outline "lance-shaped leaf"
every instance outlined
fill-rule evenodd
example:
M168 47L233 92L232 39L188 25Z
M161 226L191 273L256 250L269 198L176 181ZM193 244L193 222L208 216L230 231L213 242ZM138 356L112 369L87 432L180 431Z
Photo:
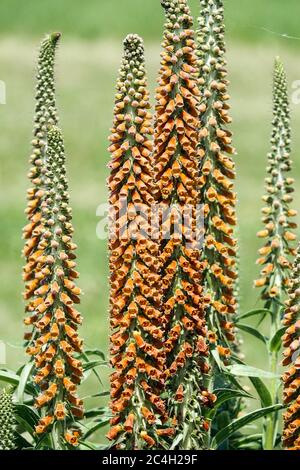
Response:
M281 409L283 405L277 404L268 407L259 409L249 413L235 420L219 431L213 439L211 445L212 449L217 449L222 443L239 430L247 425L248 425L260 418L264 417Z

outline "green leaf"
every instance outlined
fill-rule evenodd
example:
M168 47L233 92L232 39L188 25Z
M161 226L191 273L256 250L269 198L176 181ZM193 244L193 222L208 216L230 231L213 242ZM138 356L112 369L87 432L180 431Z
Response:
M22 432L28 432L33 438L34 436L34 428L22 417L17 415L16 418L17 423L19 424L22 430Z
M14 371L6 370L0 370L0 382L3 382L8 383L14 386L18 386L20 381L20 376L15 373ZM26 392L31 395L34 395L34 387L30 384L27 383L25 387Z
M16 448L19 450L27 449L31 448L32 450L32 443L28 442L28 440L26 440L24 436L17 432L15 432L15 440Z
M92 395L88 395L83 398L85 401L85 399L96 398L100 397L109 396L110 392L109 390L105 390L105 391L97 393Z
M239 382L233 375L229 374L227 374L226 377L227 381L234 385L236 389L241 391L243 394L245 391L243 387ZM226 374L226 370L224 366L224 374Z
M224 403L230 400L237 398L248 398L253 399L254 397L242 390L238 390L232 389L225 388L221 389L217 389L213 392L217 395L217 400L214 405L213 409L209 411L208 416L211 420L213 418L216 413L218 408Z
M212 355L219 369L222 370L224 366L223 365L222 361L221 360L217 349L213 349L211 352Z
M20 375L20 378L16 393L16 395L18 402L22 404L24 400L24 395L25 389L27 385L27 382L29 378L33 367L33 363L29 363L24 366Z
M267 343L267 341L264 335L261 334L257 329L245 324L240 323L236 323L236 325L239 329L244 331L260 340L261 341L266 345Z
M233 389L229 389L223 388L225 389L217 389L213 392L217 395L217 400L214 406L217 407L221 406L224 403L229 400L240 397L249 398L253 399L255 397L253 397L249 394L246 392L242 392L238 390Z
M36 442L35 450L53 450L53 447L51 441L50 435L49 433L45 433L45 434L41 436L37 443Z
M93 361L85 363L83 363L83 367L84 371L87 371L95 368L101 366L106 366L107 364L107 362L105 361L99 360L97 361Z
M90 361L92 362L86 361L88 362L83 363L83 367L84 373L82 381L83 382L87 380L91 374L92 373L93 373L99 382L102 388L103 386L103 384L101 378L96 369L97 367L102 366L107 366L107 362L101 361Z
M100 350L96 348L94 349L88 349L84 351L85 355L90 355L99 356L101 359L106 360L105 354Z
M250 366L245 365L241 364L233 364L235 365L227 366L225 369L231 374L235 376L254 377L259 377L263 378L270 379L278 378L280 376L270 372Z
M172 443L172 444L170 448L170 450L174 450L178 444L182 441L183 437L183 433L179 433L176 437Z
M82 441L80 440L79 442L81 446L83 446L91 450L102 450L106 449L106 446L97 444L91 442L86 440Z
M230 414L228 410L220 410L216 415L214 424L216 431L224 428L229 425L232 420L232 416ZM230 443L229 440L225 440L219 450L229 450Z
M236 446L234 450L250 450L248 451L262 450L262 446L261 442L257 441L253 441L253 442L246 443L244 444L240 447Z
M282 344L282 340L281 339L286 330L286 327L283 327L279 328L270 341L270 351L273 352L279 352L280 349Z
M86 439L96 432L96 431L105 426L109 423L110 419L111 418L105 417L102 419L96 424L92 427L84 434L82 439L84 440Z
M92 364L92 362L90 362L89 355L95 355L101 357L103 360L103 365L108 365L107 361L105 361L105 355L98 349L94 349L92 350L88 350L80 355L80 358L83 358L85 361L83 365L83 368L85 371L82 381L83 383L88 378L91 372L93 373L99 382L102 387L103 385L101 378L96 369L97 366L89 366L86 364ZM98 364L99 361L94 361L94 365L96 363Z
M239 437L235 439L235 447L242 447L242 449L244 445L248 445L254 443L254 444L258 444L258 442L261 446L263 435L259 433L257 434L252 434L244 436Z
M243 319L258 315L264 315L268 314L272 316L272 312L270 310L266 309L255 309L257 310L252 310L245 313L241 315L237 318L237 321L239 321L242 319Z
M110 410L106 407L96 407L98 408L93 408L85 411L84 416L87 418L100 417L98 416L105 415L106 415L109 419L111 416Z
M261 401L262 407L266 407L271 406L273 402L272 399L271 395L268 389L264 383L259 377L255 376L251 375L253 376L249 376L249 378L257 392L259 396ZM247 367L238 357L234 357L235 361L240 365ZM230 374L229 377L231 377Z
M9 383L13 385L18 385L20 380L20 377L13 372L11 371L0 370L0 382L4 382Z
M22 417L29 423L34 427L37 423L39 419L39 415L37 411L33 408L24 404L17 404L16 403L15 408L17 414Z
M249 377L250 380L254 387L257 392L261 402L262 407L267 407L272 405L272 398L268 388L267 387L262 380L258 377Z
M23 404L17 404L15 405L16 415L16 419L19 424L25 432L26 431L33 436L35 431L35 427L39 419L39 416L35 410L28 406Z
M245 426L255 421L256 420L274 412L278 411L284 407L280 404L276 404L268 407L259 409L249 413L248 414L237 419L233 421L224 428L219 431L212 440L211 445L212 449L216 449L226 440L240 429Z

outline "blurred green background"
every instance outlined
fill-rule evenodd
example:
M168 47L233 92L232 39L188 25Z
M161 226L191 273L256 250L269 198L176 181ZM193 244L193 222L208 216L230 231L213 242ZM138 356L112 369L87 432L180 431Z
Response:
M0 241L1 274L0 293L0 339L7 344L7 362L9 367L16 367L23 362L22 339L22 324L23 312L21 271L23 262L20 255L23 244L20 233L25 222L24 214L28 164L34 107L34 77L39 41L46 32L59 31L63 34L57 60L57 98L66 144L72 205L74 214L75 240L78 244L78 264L81 275L80 284L84 292L81 309L84 316L82 334L88 346L98 347L107 352L108 338L108 293L106 241L96 238L96 207L107 200L106 185L108 154L106 150L114 96L114 85L122 52L122 40L127 33L136 32L145 38L146 58L150 87L153 95L159 63L160 44L164 19L159 0L91 0L84 2L77 0L0 0L0 79L7 84L7 104L0 106L0 130L1 188L0 211L1 222ZM257 275L256 254L259 243L254 235L260 227L260 211L272 113L272 68L274 57L280 55L287 68L291 101L294 91L291 84L300 79L300 0L225 0L228 58L234 139L237 150L237 180L241 269L241 311L257 306L257 294L252 287L252 281ZM300 104L292 104L294 173L297 189L294 207L299 208L300 174ZM265 352L249 336L245 336L245 353L250 364L266 368ZM199 0L189 0L194 14L198 12ZM104 386L107 386L108 370L103 370Z

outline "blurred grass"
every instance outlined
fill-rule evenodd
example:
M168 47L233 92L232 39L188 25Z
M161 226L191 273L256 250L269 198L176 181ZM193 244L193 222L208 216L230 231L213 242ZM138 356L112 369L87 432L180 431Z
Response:
M106 241L96 239L96 206L106 201L107 151L107 137L111 122L115 80L122 52L121 41L126 32L135 31L146 36L146 56L150 87L153 95L159 62L159 46L163 21L158 0L118 0L89 0L88 5L76 0L62 2L45 0L21 2L1 0L0 15L0 79L7 83L7 104L0 106L1 135L0 142L0 215L1 219L0 246L1 271L0 302L1 339L8 343L8 366L15 367L21 364L24 358L21 346L23 313L21 271L23 262L20 255L22 247L21 230L25 222L24 211L28 163L34 103L34 72L38 46L36 38L46 31L59 30L64 32L57 62L57 97L68 157L68 168L74 217L75 239L78 245L78 266L81 273L80 284L85 293L81 308L84 318L82 333L87 346L102 348L106 353L108 344L108 294ZM287 40L257 29L263 27L297 36L299 1L290 0L288 10L281 0L263 1L227 0L228 44L228 55L234 139L237 150L237 179L241 266L241 311L252 308L256 303L258 293L252 290L252 281L257 275L255 262L259 242L254 235L260 227L260 209L269 139L272 108L271 93L273 57L279 54L284 61L288 72L291 96L291 82L299 79L298 58L300 42ZM300 134L296 133L300 125L300 106L293 105L293 143L294 173L297 185L295 206L299 205L300 177ZM245 335L245 351L249 364L266 368L266 357L260 345ZM103 370L104 388L108 385L108 370ZM84 385L85 393L98 385ZM199 1L191 1L195 12Z
M90 0L84 3L80 0L28 0L20 2L20 0L1 0L0 15L0 35L12 34L20 36L24 35L37 37L49 30L60 30L65 34L85 39L114 38L121 38L129 32L135 32L149 39L159 38L163 21L160 0ZM299 36L299 21L300 7L299 0L289 0L288 3L281 0L224 0L226 11L228 37L245 41L252 41L273 40L272 33L266 32L264 28L277 33ZM197 17L199 9L199 0L189 0L193 12ZM286 40L287 44L294 45L293 41Z

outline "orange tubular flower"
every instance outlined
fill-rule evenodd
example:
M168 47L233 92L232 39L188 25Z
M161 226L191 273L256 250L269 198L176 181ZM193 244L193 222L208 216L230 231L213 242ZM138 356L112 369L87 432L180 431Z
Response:
M77 447L79 444L79 439L80 435L79 431L75 430L74 431L68 432L65 433L64 437L67 443L74 447Z
M151 394L159 395L163 384L163 372L164 362L162 358L163 323L160 313L161 294L157 291L159 260L158 256L159 248L158 243L152 235L149 218L151 206L154 202L155 191L151 161L152 144L150 138L152 134L150 107L144 64L144 49L142 40L136 35L128 35L124 42L124 53L119 76L114 112L114 118L109 150L113 156L109 165L111 172L108 182L110 194L110 237L109 241L110 261L110 313L113 332L111 336L111 363L115 370L111 377L111 402L110 406L114 416L113 423L117 421L117 425L111 428L107 436L113 441L118 437L118 446L123 449L144 449L155 443L158 447L156 429L160 421L166 421L165 413L161 412L161 407L150 401ZM149 387L145 390L141 384L145 380ZM149 439L145 439L141 434L144 430Z
M37 247L35 261L35 267L32 273L35 282L35 288L31 290L32 280L28 281L26 292L28 292L26 309L34 321L25 323L31 325L32 330L28 344L27 351L34 363L34 380L40 390L35 404L37 408L43 408L43 414L47 413L47 418L41 418L36 429L37 434L50 431L50 426L58 419L68 442L78 444L73 434L68 433L69 422L74 422L75 417L82 415L82 403L76 396L76 390L82 374L81 362L73 356L75 351L81 352L81 342L78 338L77 328L81 322L81 318L72 314L73 303L79 303L79 289L75 287L74 280L79 276L75 269L75 257L74 250L76 246L72 241L73 228L71 222L71 210L69 206L68 186L66 176L64 147L61 132L57 127L51 127L47 134L47 153L45 157L44 186L44 196L41 205L41 216L42 229ZM72 405L76 406L74 413ZM58 439L63 439L61 434Z
M167 340L165 344L166 362L165 375L169 392L169 408L172 415L176 415L182 434L182 441L178 443L178 448L191 449L198 449L203 447L202 389L204 388L204 374L208 372L206 361L207 356L205 318L205 307L201 284L204 263L200 263L200 232L197 226L198 180L198 169L197 152L199 120L199 92L197 74L197 63L192 20L186 0L161 0L166 16L164 39L160 74L156 97L155 138L154 159L156 180L159 186L158 202L162 215L161 246L163 303L164 321ZM188 421L193 428L193 432L182 425ZM179 387L181 400L177 394L178 402L173 401ZM198 350L199 339L205 347Z
M43 434L47 429L53 422L53 416L45 416L44 418L40 419L39 423L36 427L35 430L36 434Z
M200 177L201 191L200 200L204 204L205 228L203 259L208 261L204 278L206 291L210 294L211 298L207 316L209 329L217 335L215 345L210 347L214 349L219 345L223 349L231 351L235 349L232 344L235 340L235 329L233 321L237 308L236 290L237 266L236 241L234 237L234 228L236 224L236 195L233 190L235 175L235 164L231 157L235 152L231 145L232 135L227 126L231 121L228 111L230 107L227 102L229 98L227 91L228 84L225 58L224 29L224 12L222 0L201 0L201 11L199 19L199 29L197 33L201 96L200 115L201 120L199 153L200 163ZM230 355L222 354L222 359L226 362Z
M283 364L287 369L282 378L284 384L283 397L283 402L287 407L283 415L284 420L283 441L284 447L290 450L300 450L300 422L299 418L300 408L300 360L299 356L300 346L300 245L299 245L291 276L291 286L289 292L289 298L286 303L287 305L283 321L286 331L282 338L283 345L285 349L283 353L284 357Z
M154 446L155 445L155 441L152 437L148 435L146 431L142 431L140 434L140 437L147 443L147 447L151 447L150 448Z
M64 403L57 403L54 414L57 420L63 420L65 418L66 414L65 406Z

